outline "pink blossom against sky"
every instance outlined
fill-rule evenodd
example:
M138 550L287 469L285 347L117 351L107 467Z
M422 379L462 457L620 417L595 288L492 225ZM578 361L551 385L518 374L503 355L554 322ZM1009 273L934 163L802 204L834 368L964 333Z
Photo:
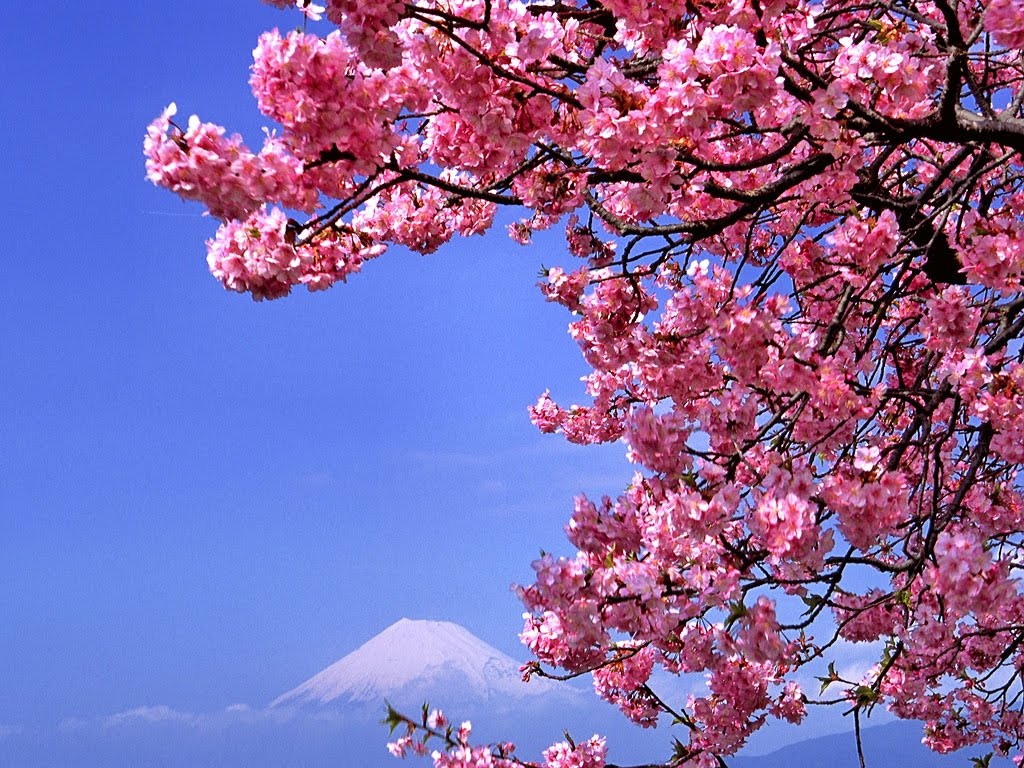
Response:
M0 98L5 116L0 205L8 225L0 309L6 358L0 381L0 615L0 723L18 725L108 714L155 701L195 712L241 701L261 704L403 616L453 620L520 659L521 606L508 586L529 579L538 548L563 544L562 529L577 491L612 492L632 475L621 447L582 449L536 432L526 410L547 387L564 400L579 394L585 366L565 328L565 310L546 302L534 283L555 239L526 251L504 237L465 239L426 259L394 249L339 290L262 304L226 291L208 273L203 244L217 224L146 181L141 145L146 126L167 103L178 102L182 127L194 111L232 127L252 146L261 147L264 125L245 81L259 33L302 21L253 0L176 4L102 2L64 5L46 21L26 5L6 9Z

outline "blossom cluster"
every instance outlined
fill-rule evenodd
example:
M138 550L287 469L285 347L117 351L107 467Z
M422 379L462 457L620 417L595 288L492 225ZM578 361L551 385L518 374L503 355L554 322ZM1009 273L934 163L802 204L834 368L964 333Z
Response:
M257 42L250 83L262 113L276 124L257 153L225 129L194 117L178 127L173 104L151 124L144 142L148 177L222 220L207 249L210 270L227 288L266 300L343 281L392 245L428 254L454 238L490 232L503 205L522 214L507 230L524 245L536 231L565 227L565 261L542 270L541 294L571 313L569 331L589 369L575 404L544 393L529 410L536 427L580 445L621 441L636 473L617 498L577 498L566 530L571 551L537 560L534 583L518 588L526 609L522 639L537 659L533 672L593 676L594 690L641 726L654 726L665 713L689 726L677 757L711 767L772 718L799 723L816 700L797 683L800 671L827 661L838 640L876 644L880 661L863 680L824 679L847 690L832 700L862 712L878 705L924 723L925 741L938 752L983 743L1004 754L1024 741L1020 714L1024 596L1018 576L1024 544L1024 73L1022 0L901 4L841 0L699 1L349 0L266 0L314 21L325 33L269 31ZM511 766L510 748L470 746L468 732L426 715L392 745L394 753L427 753L426 735L443 740L436 766ZM604 743L557 744L544 755L549 768L601 768ZM660 674L702 674L706 685L686 701L667 701L656 688Z
M191 116L184 131L171 122L178 108L172 103L149 128L146 139L147 177L155 183L167 187L184 198L204 202L211 215L228 220L244 218L267 202L277 202L305 212L313 211L317 197L316 189L303 177L303 164L278 141L269 137L258 156L249 150L238 135L227 137L222 127L202 122L195 116Z

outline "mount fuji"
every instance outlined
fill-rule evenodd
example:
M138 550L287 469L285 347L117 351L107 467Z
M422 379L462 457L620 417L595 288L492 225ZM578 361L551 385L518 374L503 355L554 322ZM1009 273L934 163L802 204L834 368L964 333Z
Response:
M611 763L661 765L670 754L673 731L660 728L653 732L629 725L611 706L568 684L536 678L528 684L521 681L518 663L454 623L403 619L260 710L237 704L212 714L180 712L166 706L140 707L105 718L64 722L59 728L0 733L0 765L22 768L135 768L141 764L169 768L335 768L341 764L371 768L429 768L430 761L398 762L386 752L387 730L381 723L385 700L414 718L425 701L446 711L455 722L472 719L474 743L511 740L518 745L517 753L529 758L563 737L566 728L579 740L597 732L607 736ZM920 724L895 723L863 730L870 768L961 768L969 762L963 752L941 757L922 748ZM826 765L853 768L858 762L852 733L844 733L794 743L775 753L728 760L736 768L789 768L794 765ZM1012 768L1007 760L992 760L991 768Z
M406 708L413 713L426 701L451 711L469 709L496 714L541 704L559 706L578 704L584 697L582 692L564 683L541 679L523 682L519 663L481 640L459 625L441 621L410 620L403 618L350 653L271 702L270 709L298 708L305 709L330 707L353 710L371 707L378 716L385 700L399 708Z

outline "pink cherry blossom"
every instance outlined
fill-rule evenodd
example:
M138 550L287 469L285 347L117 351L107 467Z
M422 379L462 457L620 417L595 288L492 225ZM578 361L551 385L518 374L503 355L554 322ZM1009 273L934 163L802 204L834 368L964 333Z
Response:
M1000 45L1015 49L1024 49L1024 4L1018 0L993 0L989 4L984 16L985 27Z
M563 308L585 367L580 390L557 401L546 390L528 412L537 429L580 445L620 442L635 471L619 495L575 497L566 527L566 551L545 553L533 565L533 583L515 588L525 607L521 639L533 656L524 676L591 676L597 692L639 725L681 720L679 758L711 768L774 718L796 723L828 701L865 715L875 705L922 724L923 742L939 752L985 743L1004 755L1024 745L1022 689L1024 474L1024 59L1024 7L1019 0L953 5L798 0L537 2L513 0L328 1L316 32L267 32L257 41L250 81L257 105L274 126L257 151L220 126L193 118L177 126L173 104L150 125L144 141L147 177L222 220L207 246L210 270L227 288L260 299L282 298L298 284L315 291L345 280L394 244L427 255L454 239L490 233L496 223L521 245L564 231L564 252L545 243L540 294ZM469 724L451 730L439 712L397 721L391 751L399 756L432 753L436 768L512 768L511 744L472 745ZM603 768L606 745L595 739L556 744L543 755L547 768ZM876 644L879 662L861 679L841 680L839 641ZM690 697L671 696L659 681L682 673L704 676ZM321 8L303 0L267 0L315 18ZM823 670L826 691L816 699L798 684Z

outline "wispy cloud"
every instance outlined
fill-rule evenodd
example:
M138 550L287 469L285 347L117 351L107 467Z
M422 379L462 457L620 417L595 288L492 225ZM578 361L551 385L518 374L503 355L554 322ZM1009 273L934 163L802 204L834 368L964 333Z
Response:
M342 715L332 711L303 712L285 708L255 708L245 703L235 703L220 710L198 713L179 710L165 704L145 705L108 715L93 717L69 717L60 722L59 729L65 732L143 728L150 726L174 726L194 730L214 730L243 725L280 724L298 720L329 720L340 719ZM0 738L2 738L4 726L0 726Z
M130 727L141 725L172 724L193 727L200 725L204 719L209 719L211 715L200 715L175 709L167 705L160 704L156 705L143 705L109 715L94 717L70 717L60 721L59 728L63 731L80 731L98 728L106 730Z
M153 705L151 706L141 706L102 718L101 723L108 728L114 728L139 722L150 723L179 723L187 725L195 725L199 719L196 715L176 710L166 705Z

